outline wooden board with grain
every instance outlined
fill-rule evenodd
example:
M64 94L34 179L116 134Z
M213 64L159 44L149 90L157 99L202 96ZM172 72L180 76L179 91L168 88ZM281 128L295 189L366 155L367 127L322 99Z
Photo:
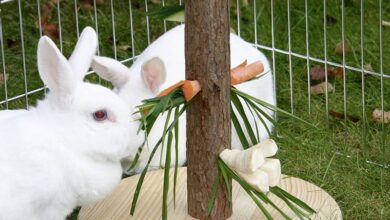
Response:
M112 194L111 196L93 206L82 208L79 215L79 220L153 220L161 219L161 213L163 181L163 170L150 172L147 174L143 185L134 216L130 216L130 211L131 203L139 175L124 179ZM326 192L320 188L306 181L293 177L284 176L280 184L281 187L308 204L317 211L316 215L312 216L313 219L342 219L341 210L333 198ZM173 200L172 187L173 181L170 182L170 190L168 198L168 219L175 220L194 219L187 215L187 182L186 168L179 168L176 197L176 208L173 207ZM265 219L264 215L259 211L257 207L240 185L233 181L233 215L230 219L234 220L255 219ZM293 213L284 202L272 195L269 197L283 210L296 220ZM266 205L272 216L276 219L283 219L281 215L274 209L268 205ZM171 169L171 177L173 177L173 169Z

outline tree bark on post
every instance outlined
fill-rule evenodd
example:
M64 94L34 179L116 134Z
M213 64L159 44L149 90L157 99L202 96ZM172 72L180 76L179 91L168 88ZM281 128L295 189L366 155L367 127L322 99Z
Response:
M187 153L188 167L187 171L188 207L188 213L193 217L200 219L225 219L231 216L232 208L223 179L221 179L213 210L208 217L207 212L208 203L211 197L211 189L218 175L218 165L217 161L219 153L226 148L230 148L231 142L230 107L230 55L229 36L230 32L229 17L229 0L187 0L185 10L185 48L186 70L186 79L199 81L202 90L193 100L187 111Z

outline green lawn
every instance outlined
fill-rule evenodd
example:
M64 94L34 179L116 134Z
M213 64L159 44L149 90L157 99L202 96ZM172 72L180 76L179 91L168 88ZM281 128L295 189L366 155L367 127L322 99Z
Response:
M277 97L279 107L291 111L291 98L293 102L293 109L295 114L317 125L317 130L310 129L287 118L280 117L278 122L295 137L295 141L281 136L278 141L281 150L279 154L283 164L283 172L290 175L297 176L321 186L337 200L346 219L390 219L390 170L364 162L368 160L375 161L381 164L390 164L389 126L372 122L371 113L376 108L381 108L381 77L369 75L362 76L361 72L347 70L345 76L345 89L343 79L328 78L336 89L328 95L329 110L344 112L344 97L346 97L347 114L360 118L359 122L346 121L328 116L326 109L327 100L325 95L311 95L309 100L308 87L308 76L306 59L292 56L290 64L288 55L276 52L274 73L276 77ZM24 73L17 1L0 5L2 23L6 71L9 75L8 84L8 98L25 93ZM138 54L147 46L147 38L144 0L132 0L135 48L131 47L129 7L128 1L116 0L114 4L117 58L121 60L133 57L132 49ZM35 19L38 14L36 1L22 1L23 28L26 57L26 65L27 91L42 87L36 69L36 47L40 34L35 25ZM371 64L375 72L380 72L379 17L379 8L378 1L365 0L364 9L364 64ZM351 52L346 55L346 64L361 69L360 0L345 0L345 38L351 48ZM311 57L324 60L324 28L323 24L324 10L323 1L308 0L308 20L309 52ZM328 17L326 48L328 61L342 64L343 58L334 52L335 45L342 40L341 0L328 0L326 8ZM306 26L304 1L290 0L291 51L306 56ZM97 13L99 36L99 51L101 55L114 57L114 40L112 36L112 19L109 0L98 7ZM61 4L62 44L64 54L68 56L72 50L77 39L74 0L63 0ZM257 43L272 48L271 9L270 1L256 0ZM285 51L289 51L287 12L287 0L283 1L274 1L274 33L275 47ZM247 7L240 3L240 32L242 37L251 42L255 42L253 0ZM383 73L390 74L390 27L383 27ZM94 9L80 9L78 13L80 30L87 25L95 27ZM152 41L164 32L163 21L150 18L150 40ZM383 78L384 109L390 110L390 79ZM26 99L22 98L9 102L9 108L22 108L26 106ZM390 20L390 1L383 1L382 10L384 20ZM237 32L237 20L235 15L236 1L232 1L232 26ZM43 95L43 91L28 96L28 104L32 104ZM58 25L57 8L53 7L52 22ZM0 82L0 101L5 99L4 83ZM272 62L273 53L268 50L262 50ZM292 71L292 99L290 93L290 65ZM310 61L309 68L321 64L315 61ZM152 9L159 6L149 1L148 8ZM97 76L93 75L87 79L98 82ZM362 80L364 80L364 103L362 99ZM363 103L367 120L363 122ZM175 23L167 23L168 28L174 27ZM169 5L179 1L164 1ZM50 0L41 0L42 5ZM4 103L0 109L7 108Z

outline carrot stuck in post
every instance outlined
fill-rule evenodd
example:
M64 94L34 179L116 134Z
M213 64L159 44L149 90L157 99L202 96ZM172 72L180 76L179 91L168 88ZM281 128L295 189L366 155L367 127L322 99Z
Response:
M244 62L237 66L231 69L231 85L236 85L242 83L251 79L262 73L264 70L263 64L259 61L247 65L247 59ZM196 94L198 94L201 89L199 82L196 80L190 81L192 80L181 80L175 84L165 89L159 93L158 97L166 96L175 89L181 87L186 101L190 101Z
M185 99L187 102L191 100L196 94L198 94L201 89L199 82L197 80L189 81L191 80L186 80L183 85L182 88L182 89Z
M159 93L158 97L166 96L167 95L175 89L181 87L182 90L185 98L187 102L188 101L191 100L200 90L200 85L198 81L196 80L193 81L189 80L182 80L177 83L171 86Z
M185 82L185 80L182 80L173 85L165 89L158 94L158 97L166 96L167 95L172 91L177 88L182 86Z
M264 71L264 67L262 63L259 61L257 61L248 65L246 65L246 61L231 70L231 85L236 85L242 83L251 79L262 73Z

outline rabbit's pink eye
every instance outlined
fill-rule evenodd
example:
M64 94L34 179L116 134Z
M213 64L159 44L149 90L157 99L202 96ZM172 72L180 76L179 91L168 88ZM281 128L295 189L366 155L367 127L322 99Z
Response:
M97 121L102 121L107 119L107 114L106 110L100 110L93 113L94 120L95 119Z

